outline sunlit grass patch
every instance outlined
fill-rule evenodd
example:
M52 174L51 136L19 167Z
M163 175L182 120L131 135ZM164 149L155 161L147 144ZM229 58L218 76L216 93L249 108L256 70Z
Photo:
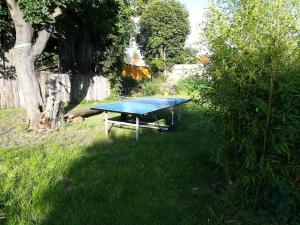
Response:
M0 185L0 199L4 206L2 210L5 214L7 224L145 224L193 224L203 220L201 210L205 209L204 195L197 191L201 182L196 177L206 180L204 174L208 174L211 163L207 156L214 146L213 140L207 139L203 134L208 132L205 124L201 127L193 125L202 120L206 109L189 103L183 110L181 123L174 130L167 134L162 134L155 130L141 129L141 138L138 144L135 140L135 130L112 127L109 136L104 136L103 121L103 114L98 115L87 118L81 123L72 123L66 124L58 131L49 133L41 139L31 142L20 142L15 147L7 148L4 143L0 150L1 158L0 176L3 181ZM25 139L31 140L30 134L22 134ZM89 103L84 103L78 107L88 107ZM162 113L161 117L165 117L167 113ZM203 167L198 164L204 162Z

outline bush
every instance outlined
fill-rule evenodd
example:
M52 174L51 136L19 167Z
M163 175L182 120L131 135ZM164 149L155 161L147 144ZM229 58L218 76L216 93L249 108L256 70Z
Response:
M157 73L161 73L164 70L168 68L166 66L164 60L160 59L157 59L155 58L147 61L149 61L149 64L153 72L157 74Z
M162 94L163 90L162 89L162 85L163 85L165 81L165 77L161 76L157 77L153 77L152 79L134 80L133 78L125 77L127 78L122 78L122 95L145 96L151 96L155 95Z
M201 96L200 93L202 93L205 89L209 88L207 80L202 78L202 77L196 75L194 76L190 76L186 78L179 81L176 86L176 92L178 93L182 93L186 94L191 97L194 101L199 101L201 100Z
M205 90L203 95L210 103L212 109L216 112L217 130L221 143L217 161L223 166L231 180L239 184L242 191L259 196L267 187L276 183L284 184L287 188L287 193L291 193L299 188L295 182L299 180L300 168L300 70L300 49L297 44L299 37L299 30L297 30L297 19L294 6L290 1L263 1L259 0L247 1L239 1L226 0L211 4L208 13L208 18L205 30L205 34L211 56L211 61L206 68L206 74L210 88Z
M121 80L121 95L130 95L133 90L133 89L137 88L138 84L138 81L130 77L122 77Z
M141 81L138 86L140 88L137 90L137 94L141 96L149 96L161 94L163 93L162 86L163 85L165 81L165 77L161 76L157 77L155 77L150 80L146 80L146 79Z

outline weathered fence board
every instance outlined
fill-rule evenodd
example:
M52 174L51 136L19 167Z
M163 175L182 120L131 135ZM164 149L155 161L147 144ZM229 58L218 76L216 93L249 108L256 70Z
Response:
M40 84L41 90L42 95L44 99L49 96L53 96L60 99L65 102L70 102L93 101L102 100L106 98L110 95L110 84L108 79L104 77L91 74L58 74L47 72L39 72L38 79ZM0 109L9 108L19 108L24 107L24 97L19 87L18 80L14 77L10 77L4 76L0 71Z

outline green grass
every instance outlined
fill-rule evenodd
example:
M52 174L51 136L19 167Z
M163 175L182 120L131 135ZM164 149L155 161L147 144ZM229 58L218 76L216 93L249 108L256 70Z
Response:
M212 160L212 156L216 150L217 146L212 124L207 109L193 103L188 103L183 107L181 123L171 132L167 134L161 134L156 131L142 129L139 143L135 143L135 130L113 128L108 138L104 135L102 114L88 118L83 123L65 124L59 131L43 134L28 133L18 128L24 122L25 112L21 110L0 110L0 126L2 130L0 144L0 217L6 217L0 223L11 225L34 224L53 225L58 224L83 225L94 224L129 225L138 224L169 225L180 224L188 225L197 224L224 224L230 217L226 216L219 197L220 191L219 187L223 177ZM84 107L98 103L85 103L76 107ZM247 224L234 221L229 224Z

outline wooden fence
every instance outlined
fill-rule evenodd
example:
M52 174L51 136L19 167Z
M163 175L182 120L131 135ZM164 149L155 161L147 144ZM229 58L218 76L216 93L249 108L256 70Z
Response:
M129 64L125 64L122 71L122 76L125 77L130 77L136 80L140 80L145 78L147 79L151 79L152 73L151 69L148 67L142 66L138 66Z
M62 100L62 101L67 102L95 101L102 100L106 98L110 95L110 84L108 79L104 77L92 74L58 74L47 72L39 72L38 79L40 84L41 90L42 95L44 99L51 95ZM9 108L20 108L24 107L24 97L19 87L18 82L14 73L4 75L0 73L0 109Z

